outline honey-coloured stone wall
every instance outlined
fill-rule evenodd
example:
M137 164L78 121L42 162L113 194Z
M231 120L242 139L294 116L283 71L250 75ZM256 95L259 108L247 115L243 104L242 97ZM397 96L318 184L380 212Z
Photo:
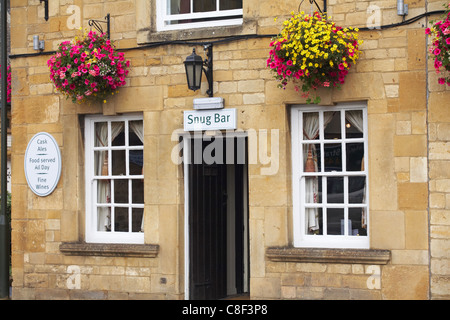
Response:
M450 299L449 276L450 143L448 106L450 87L439 85L427 52L430 41L424 31L430 20L439 16L425 17L413 23L393 28L360 30L362 55L340 90L321 91L323 105L351 101L367 102L369 134L370 250L382 250L388 258L367 262L358 258L342 260L302 260L288 258L272 259L266 251L271 247L293 247L290 106L304 104L305 100L290 86L281 91L266 64L271 36L279 32L284 18L298 9L300 1L243 0L244 24L238 27L157 33L155 27L155 1L137 0L49 0L49 20L45 22L43 6L38 0L11 0L12 134L12 257L13 299L184 299L184 168L170 161L173 147L179 142L172 134L183 127L183 111L192 109L194 98L206 97L206 81L196 93L187 88L183 62L195 46L197 54L205 56L201 44L172 44L164 41L176 39L195 42L212 41L225 36L250 36L214 43L214 96L224 98L225 107L237 108L238 128L248 132L254 129L256 139L260 138L260 129L278 133L277 170L268 176L260 173L269 166L260 162L248 164L249 198L250 298L259 299ZM91 114L143 113L144 122L145 245L156 246L156 254L123 252L106 255L103 247L94 252L85 247L76 252L61 249L64 243L83 245L85 220L84 161L84 116ZM50 81L47 61L60 42L80 35L79 27L88 28L88 19L103 19L108 12L111 16L111 38L131 63L127 85L104 105L74 104L57 92ZM53 134L61 149L63 164L61 179L55 191L49 197L39 198L28 188L23 168L24 155L29 139L40 130ZM327 3L329 15L341 26L367 27L369 21L379 21L384 25L401 22L394 1L366 1L332 0ZM407 19L426 12L441 9L445 1L404 1L410 5ZM33 35L45 40L45 49L41 54L33 50ZM310 11L310 4L305 1L300 10Z

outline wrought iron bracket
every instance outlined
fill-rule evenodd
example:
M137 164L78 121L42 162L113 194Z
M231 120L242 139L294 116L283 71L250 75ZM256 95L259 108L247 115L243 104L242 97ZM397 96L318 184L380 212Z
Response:
M40 3L44 2L45 10L45 17L44 17L47 22L49 18L49 5L48 0L40 0Z
M104 33L101 23L105 23L107 25L107 29L106 34L107 34L107 38L110 39L110 15L109 13L105 16L105 20L94 20L92 19L88 21L88 23L90 27L94 27L97 31L103 34Z
M323 0L323 11L317 3L316 0L308 0L312 7L314 3L320 13L326 13L327 11L327 1L325 0ZM300 11L300 8L304 0L302 0L300 3L299 8L298 6L298 11Z
M206 56L207 58L203 63L206 68L207 69L203 68L203 70L207 79L208 83L208 90L205 92L207 93L209 97L213 97L213 45L214 44L210 43L204 45L204 51L206 52Z

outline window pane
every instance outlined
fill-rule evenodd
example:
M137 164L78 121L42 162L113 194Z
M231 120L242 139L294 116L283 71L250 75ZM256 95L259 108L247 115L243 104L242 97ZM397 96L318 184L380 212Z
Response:
M351 230L349 227L349 235L358 236L365 236L367 235L367 231L365 227L365 222L366 216L365 218L366 211L365 213L366 208L350 208L349 211L349 221L351 225Z
M341 144L325 144L324 146L325 156L324 161L325 171L327 172L338 171L342 171L342 148Z
M362 143L348 143L346 146L346 161L347 171L363 171L364 169L363 164L364 148L364 144Z
M129 230L128 208L119 207L115 207L114 222L114 231L119 232L128 232Z
M129 146L139 146L143 145L142 141L140 140L143 140L143 122L141 121L130 121L129 124L129 143L128 141Z
M126 179L119 179L115 180L112 180L112 183L114 183L114 203L129 203L128 198L128 193L129 195L128 188L128 180Z
M98 207L97 210L97 230L100 231L111 231L111 225L110 214L111 210L110 207Z
M168 14L175 14L190 13L190 0L168 0Z
M318 144L304 144L303 147L303 154L304 172L319 172L321 171L320 150L320 145Z
M352 203L365 203L365 177L351 177L348 177L349 201L347 202Z
M349 110L345 112L346 122L346 138L362 138L363 136L363 114L362 110Z
M216 11L216 0L194 0L193 2L194 12L199 12Z
M324 125L326 126L324 130L325 139L341 139L341 127L340 112L324 112Z
M330 235L343 235L344 233L344 209L342 208L328 208L327 211L327 234Z
M305 177L305 203L308 204L317 203L321 203L322 199L322 179L317 177Z
M111 193L110 186L110 182L107 180L97 180L97 203L103 204L106 203L110 203L111 201L110 195Z
M226 10L237 9L241 9L242 7L242 0L220 0L220 10Z
M343 177L328 177L327 180L327 202L330 203L344 203L344 194L343 181Z
M305 217L306 233L309 234L321 235L323 231L322 224L323 221L322 216L323 213L322 208L305 208Z
M112 145L115 146L124 146L125 144L124 134L123 130L124 124L123 122L111 122L111 135Z
M143 219L143 215L144 209L142 208L133 208L132 211L132 232L142 232L143 230L143 224L142 226Z
M143 167L143 151L141 150L130 150L129 153L129 165L130 175L142 175L143 173L142 169Z
M319 139L319 113L315 112L316 113L303 113L303 139L306 140L315 140Z
M94 174L98 176L107 176L108 174L108 151L94 151Z
M113 150L112 153L112 174L115 175L126 175L125 156L125 150Z
M135 204L143 204L144 202L144 183L142 179L133 179L132 182L132 203Z
M107 147L108 145L108 129L107 122L97 122L94 124L95 128L94 146L97 147Z

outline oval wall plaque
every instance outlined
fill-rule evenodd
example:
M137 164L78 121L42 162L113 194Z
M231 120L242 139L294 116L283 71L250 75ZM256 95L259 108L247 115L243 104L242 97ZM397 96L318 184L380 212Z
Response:
M61 156L59 147L53 136L45 132L40 132L33 136L33 137L29 142L26 151L24 161L24 166L27 183L32 191L39 196L46 196L51 194L54 190L59 182L61 171Z

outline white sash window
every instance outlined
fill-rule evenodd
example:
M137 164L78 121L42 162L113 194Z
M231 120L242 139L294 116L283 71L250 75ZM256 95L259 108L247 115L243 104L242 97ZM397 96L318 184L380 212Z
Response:
M98 116L90 116L85 118L85 148L86 196L86 242L116 243L144 243L144 197L143 166L143 123L142 116L116 116L112 117Z
M369 248L368 225L368 193L367 108L361 103L346 103L331 107L323 107L297 106L292 108L292 140L294 239L294 246L299 247L352 248Z
M210 27L221 26L238 25L242 24L243 18L242 0L157 0L157 27L158 31L175 30L194 28Z

